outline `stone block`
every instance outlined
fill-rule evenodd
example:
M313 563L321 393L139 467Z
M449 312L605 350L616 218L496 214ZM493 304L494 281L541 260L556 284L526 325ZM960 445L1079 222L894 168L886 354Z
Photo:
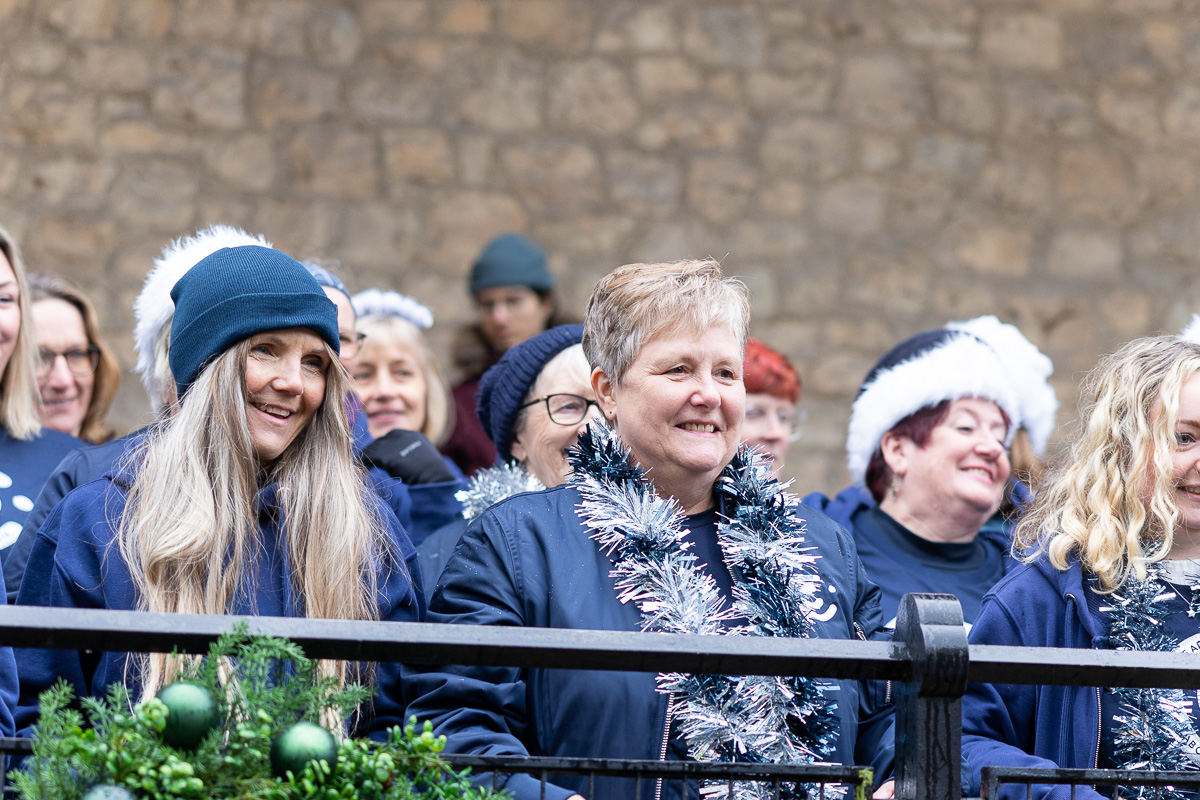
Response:
M437 28L444 34L475 36L487 33L491 30L493 13L491 4L480 0L444 0L437 4L441 13Z
M886 205L888 212L888 227L899 240L910 242L926 242L930 236L941 232L956 206L955 188L944 180L936 176L919 176L911 174L901 174L887 180L885 184L887 190Z
M783 112L822 112L829 108L833 90L833 76L826 73L811 73L795 76L784 76L764 70L756 70L749 73L745 79L746 95L753 107L760 111L776 113Z
M1075 139L1083 139L1093 134L1096 128L1095 121L1087 100L1078 93L1037 81L1017 80L1001 82L998 87L1002 98L1001 118L1005 137L1015 140L1026 140L1043 137Z
M306 27L311 5L303 0L246 0L241 16L256 48L268 54L280 57L296 57L309 56L307 45Z
M975 229L964 232L961 242L955 249L955 254L960 264L977 273L1008 277L1021 277L1029 274L1032 234L1031 230L986 224Z
M778 180L764 184L758 194L758 206L765 213L788 217L794 220L802 215L807 207L807 192L802 182L793 180Z
M119 5L116 25L118 36L123 37L127 36L140 39L157 39L166 35L173 21L173 5L171 0L125 0Z
M146 121L131 120L117 122L104 128L100 134L100 145L104 150L121 153L180 154L191 151L195 146L190 137L178 131L166 130Z
M300 191L343 198L377 197L379 192L376 145L372 137L356 128L325 125L305 128L289 142L286 148L286 155L289 172L288 177Z
M377 33L400 32L408 33L426 30L430 22L430 0L367 0L360 4L363 28L368 31Z
M96 221L89 217L54 216L44 215L39 217L33 228L23 240L23 247L27 265L31 271L49 271L70 276L82 285L98 285L105 272L105 266L119 237L117 227L112 221Z
M1165 130L1170 136L1190 142L1200 141L1200 88L1189 84L1184 84L1175 88L1168 97L1164 115Z
M1197 178L1193 161L1189 156L1156 152L1142 152L1138 154L1135 169L1135 179L1137 190L1142 194L1142 202L1155 204L1160 207L1168 207L1182 200L1192 198L1197 189Z
M160 59L155 71L158 79L151 101L153 111L165 119L182 124L227 130L240 129L246 125L245 110L247 92L245 62L245 54L194 55L180 51L168 51Z
M713 249L710 254L724 256L726 252L743 268L761 269L764 261L777 260L786 265L801 263L799 259L810 250L810 236L807 227L789 219L772 219L745 218L733 220L730 232L722 239L725 249Z
M1049 71L1059 69L1063 64L1063 38L1061 26L1058 20L1050 15L1033 12L994 13L984 19L980 42L980 51L985 59L997 65L1011 68Z
M38 160L31 165L20 192L32 205L43 208L70 209L102 209L106 203L108 192L117 174L117 166L113 160L100 160L70 156Z
M179 7L173 25L173 32L184 41L200 43L209 43L217 41L228 43L238 42L249 43L254 33L246 26L237 0L179 0Z
M25 13L29 10L32 0L0 0L0 20L12 20L19 14Z
M1104 87L1099 93L1097 101L1097 110L1101 118L1120 134L1145 141L1152 141L1161 136L1162 130L1160 122L1162 116L1159 111L1157 99L1152 95L1138 91L1122 91Z
M264 134L247 133L230 140L223 140L205 149L204 156L207 170L231 186L253 192L265 193L274 183L276 175L275 152L270 137Z
M314 59L319 63L330 66L344 67L354 63L361 50L363 41L363 32L356 14L346 8L318 8L312 14L307 26L307 36L310 49Z
M973 184L982 168L987 155L987 148L983 144L956 136L944 135L930 135L920 137L913 143L911 159L912 169L918 173L939 176L950 182Z
M619 265L613 260L614 254L626 251L637 226L637 219L620 213L578 216L566 221L552 221L538 226L535 238L551 253L572 254L572 266L579 255L599 256L603 267L602 275ZM577 274L573 268L568 273L582 295L582 300L586 300L592 284L577 280ZM554 271L563 275L563 269ZM582 301L578 307L582 309Z
M1142 34L1145 46L1149 53L1163 66L1172 69L1179 67L1182 55L1182 28L1177 22L1151 19L1144 22L1142 26Z
M315 121L331 117L338 107L341 91L341 83L336 74L321 68L270 59L257 59L252 69L250 95L251 108L256 121L265 128L273 128L281 123Z
M1091 216L1110 222L1129 220L1137 213L1139 199L1132 186L1128 169L1118 154L1090 146L1065 150L1060 155L1058 185L1058 195L1074 213Z
M648 116L637 129L635 135L636 141L642 148L655 151L676 148L704 150L713 149L727 150L742 146L749 135L750 122L746 109L714 102L697 101L669 106L658 113Z
M1138 292L1118 290L1104 295L1099 299L1099 310L1106 328L1126 339L1147 334L1163 327L1152 312L1153 308L1151 298Z
M125 225L140 230L152 230L174 235L190 227L194 220L199 189L198 175L191 166L169 161L140 160L124 167L111 192L111 208L113 216Z
M0 131L18 141L46 146L93 146L97 119L97 101L94 95L57 82L14 82L9 89L6 107L0 110Z
M812 38L797 38L789 37L773 43L769 61L772 67L781 72L814 72L832 75L838 66L838 56L828 43Z
M818 195L815 206L818 224L825 229L850 236L866 236L879 232L883 223L884 199L880 185L874 181L854 179L836 182L823 188Z
M851 260L845 285L845 295L848 300L865 308L877 307L882 301L886 303L888 317L900 316L917 317L923 314L928 306L932 280L932 260L920 253L908 253L904 259L887 255L867 253ZM883 341L876 337L861 345L882 354L900 339L889 327Z
M392 70L370 69L357 75L350 81L350 105L356 114L366 120L391 123L416 124L429 123L435 112L439 87L437 82L412 75L398 75Z
M639 53L660 53L678 50L679 44L679 33L671 11L666 5L644 5L633 3L608 4L604 16L599 23L594 45L596 51L602 53L630 52Z
M46 22L51 29L69 39L85 39L94 40L111 39L114 33L118 12L116 0L61 0L50 6L46 13Z
M698 90L702 85L700 72L686 59L673 56L645 56L635 62L634 72L639 95L642 99L651 102L675 98Z
M547 141L535 141L529 143L507 147L501 151L500 158L516 194L527 208L537 217L557 218L594 210L598 207L603 196L600 179L599 160L591 149L579 144L563 144Z
M722 258L728 251L728 241L722 234L700 220L675 217L668 220L656 221L651 224L636 238L625 259L628 263L639 262L648 263L707 257Z
M1048 160L1028 152L1028 148L1022 151L1008 150L1001 151L996 159L984 167L980 179L980 189L983 195L1007 208L1026 211L1048 211L1054 203L1056 170Z
M706 93L713 98L734 105L743 105L746 95L744 85L740 71L730 70L720 70L711 74L707 82Z
M430 199L424 239L427 248L421 255L431 265L445 265L454 270L453 274L464 276L481 248L498 234L508 231L524 231L528 229L529 217L519 202L510 194L495 192L473 191L448 191L435 193Z
M849 165L850 156L848 132L842 123L826 118L801 116L789 122L772 124L766 128L760 153L763 169L770 174L803 175L814 175L820 178L828 178L843 173Z
M535 63L511 53L502 51L467 66L467 80L462 90L459 112L464 121L491 131L509 133L534 130L542 123L541 97L543 89L541 71Z
M30 41L11 49L6 55L13 70L21 74L51 77L65 70L65 65L68 59L68 48L60 42L50 42Z
M338 257L346 262L365 267L377 266L381 268L395 270L397 266L412 263L420 234L419 216L416 211L388 203L376 201L355 204L346 210L343 234L338 246Z
M94 91L134 92L143 91L149 88L151 73L151 56L141 47L131 47L102 45L83 47L82 58L76 71L80 85Z
M389 179L405 182L409 181L431 184L444 182L453 178L455 169L454 153L449 139L445 133L436 129L390 129L383 132L384 161Z
M733 156L693 157L688 169L687 198L689 205L708 221L715 223L742 217L759 179L754 165Z
M605 174L608 180L611 202L618 208L629 213L659 217L673 213L678 209L682 185L681 169L670 159L643 154L636 151L619 150L607 153L605 157Z
M629 131L637 120L639 110L626 75L614 65L602 59L590 59L583 62L569 64L554 70L549 89L549 115L551 122L592 135L613 135Z
M860 136L858 144L858 155L857 162L862 168L870 172L878 172L892 168L901 161L902 155L899 143L894 136L865 133Z
M493 142L491 137L482 135L462 135L457 138L456 158L459 178L463 185L470 187L481 187L489 181L492 171L493 155Z
M995 94L991 87L978 80L959 78L952 76L941 76L934 83L934 112L937 118L962 130L978 134L990 133L995 127L996 119Z
M753 5L745 5L693 7L687 17L682 39L685 51L693 58L705 64L729 67L759 67L765 63L768 39L766 26Z
M813 358L811 367L804 373L805 389L821 395L837 395L853 399L863 379L875 361L871 358L857 353L836 352Z
M901 58L884 55L850 56L845 62L839 103L843 115L852 122L883 127L893 130L911 128L918 118L926 113L923 100L909 67Z
M541 45L565 52L578 54L586 50L590 42L594 15L596 7L591 3L566 0L502 0L499 9L499 31L522 45Z
M1085 278L1103 280L1114 279L1120 276L1123 253L1120 239L1116 234L1092 230L1066 230L1058 233L1052 239L1046 261L1048 274L1070 278Z
M293 197L285 201L268 201L255 204L250 215L251 225L249 229L261 233L278 247L286 252L325 254L333 252L334 231L340 233L342 229L342 218L339 212L345 205L339 201L334 209L320 202L305 202ZM208 219L224 219L220 215Z

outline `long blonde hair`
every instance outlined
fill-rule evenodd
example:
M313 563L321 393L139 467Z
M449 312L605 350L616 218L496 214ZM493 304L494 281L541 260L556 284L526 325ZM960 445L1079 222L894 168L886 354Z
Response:
M420 432L436 445L442 445L448 440L454 426L454 408L448 379L421 330L409 320L390 314L369 314L357 319L356 331L365 337L360 346L360 355L369 348L395 348L408 351L416 357L426 382L425 417Z
M1172 461L1180 393L1187 380L1200 369L1200 346L1171 335L1136 339L1105 358L1090 372L1083 386L1084 410L1081 427L1065 465L1053 472L1015 533L1014 547L1029 561L1043 551L1057 569L1065 570L1071 557L1078 558L1084 570L1097 576L1104 592L1115 590L1132 575L1144 579L1147 565L1163 558L1171 548L1179 514L1172 497L1174 482Z
M0 378L0 422L10 435L20 440L30 440L40 435L42 428L38 411L40 399L36 375L37 346L34 338L30 299L25 268L18 245L8 232L0 225L0 248L11 266L17 284L20 325L12 354Z
M137 471L119 526L119 548L138 591L138 609L156 612L228 614L239 600L254 601L256 587L248 582L247 568L253 561L257 545L255 497L260 485L276 482L294 595L302 599L306 618L370 620L379 618L377 573L382 569L404 569L364 475L351 456L351 435L343 405L349 381L331 347L323 402L303 431L264 475L254 455L246 415L246 362L250 343L244 340L214 359L191 385L174 416L158 423L134 457ZM151 697L176 674L179 665L160 653L142 660L142 698ZM341 680L362 679L357 667L343 661L323 661L320 670Z

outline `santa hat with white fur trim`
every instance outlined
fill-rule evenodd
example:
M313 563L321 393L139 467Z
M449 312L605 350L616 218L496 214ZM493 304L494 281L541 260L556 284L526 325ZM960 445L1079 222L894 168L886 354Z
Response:
M994 349L981 338L965 331L944 328L918 334L896 345L879 360L866 376L853 405L847 441L848 468L853 483L863 483L868 464L886 433L902 420L923 408L936 405L942 401L968 397L986 398L996 403L1010 418L1009 437L1021 426L1019 398L1010 381L1008 371Z
M171 292L178 280L203 259L224 248L251 245L273 247L265 238L227 225L215 224L190 236L180 237L164 248L147 277L134 305L135 321L134 342L137 358L135 370L141 375L144 387L155 404L164 392L155 373L155 345L164 329L170 326L175 310L175 305L171 298Z
M1048 379L1053 372L1053 363L1013 325L1002 322L992 314L965 321L949 323L946 328L965 331L983 340L995 351L1008 373L1010 382L1018 395L1020 424L1013 427L1025 427L1033 450L1039 458L1044 457L1049 439L1056 427L1057 397Z

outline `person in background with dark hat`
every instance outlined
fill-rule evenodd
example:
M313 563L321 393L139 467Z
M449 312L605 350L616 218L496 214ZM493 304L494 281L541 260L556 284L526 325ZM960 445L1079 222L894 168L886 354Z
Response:
M747 445L760 447L773 461L772 474L777 477L784 465L789 444L795 439L798 413L796 406L801 396L802 386L800 374L785 356L756 338L747 337L744 361L744 380L746 388L746 406L742 432Z
M1016 328L989 316L914 335L885 353L867 375L852 408L847 445L848 467L854 484L831 499L817 492L804 499L851 530L867 574L881 586L885 621L893 628L901 596L911 592L942 592L957 595L967 624L974 622L984 595L1011 567L1009 531L989 524L1006 496L1011 472L1008 449L1016 430L1034 421L1033 382L1051 391L1045 381L1053 366Z
M174 302L168 359L176 391L175 409L129 448L106 475L71 492L52 512L33 545L30 564L50 562L46 605L174 613L251 615L364 620L419 620L424 609L415 550L393 512L381 501L354 455L344 401L349 379L338 360L339 336L336 308L302 264L273 248L251 245L218 249L190 268L169 291ZM179 670L176 655L22 649L17 657L21 687L18 730L36 724L38 695L62 679L70 683L77 697L104 696L111 684L123 682L138 701L153 697ZM399 678L399 665L370 666L332 660L319 662L319 672L339 683L366 681L385 686ZM404 723L403 709L383 691L356 722L363 733Z
M454 365L465 377L453 390L455 428L442 449L469 477L479 470L496 464L496 449L475 415L480 376L510 348L547 329L572 320L560 318L555 305L553 278L548 270L545 252L532 241L516 233L505 233L492 240L483 250L472 268L468 286L478 314L478 321L458 334L451 346Z
M466 489L457 495L463 503L462 516L417 544L426 596L431 597L443 568L470 521L490 506L520 492L537 491L563 484L571 472L565 454L592 420L601 418L590 380L591 370L582 347L583 325L569 325L552 328L511 348L480 380L478 416L497 450L501 464L477 472Z

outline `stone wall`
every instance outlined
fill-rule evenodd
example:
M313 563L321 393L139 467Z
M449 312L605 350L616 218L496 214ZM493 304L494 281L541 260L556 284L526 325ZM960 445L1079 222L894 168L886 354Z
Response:
M1055 360L1064 424L1074 416L1075 384L1101 353L1138 334L1179 328L1198 308L1197 158L1200 154L1200 21L1185 0L664 0L0 0L0 220L20 237L33 268L68 275L93 292L126 365L130 365L130 306L153 256L170 238L219 220L257 230L294 255L338 257L354 287L392 286L429 302L438 317L437 345L472 314L462 286L472 256L495 232L525 231L548 248L568 307L579 310L595 278L625 261L714 255L747 280L754 294L754 332L791 355L803 369L808 422L791 466L801 489L836 489L844 480L842 447L849 404L865 370L888 345L919 330L987 312L1016 323ZM130 375L116 417L127 426L142 420L147 404Z

